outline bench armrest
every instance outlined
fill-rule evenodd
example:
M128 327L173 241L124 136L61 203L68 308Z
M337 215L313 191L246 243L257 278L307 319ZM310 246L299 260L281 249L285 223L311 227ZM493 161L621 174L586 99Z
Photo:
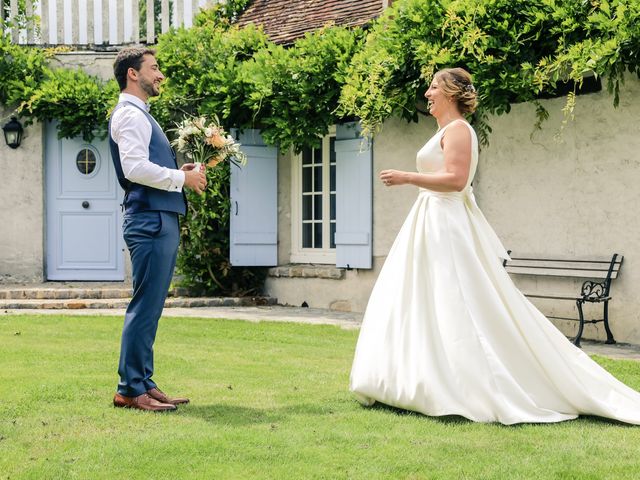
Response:
M581 289L582 298L587 299L593 300L598 299L602 299L608 295L606 281L600 282L588 281L583 282Z

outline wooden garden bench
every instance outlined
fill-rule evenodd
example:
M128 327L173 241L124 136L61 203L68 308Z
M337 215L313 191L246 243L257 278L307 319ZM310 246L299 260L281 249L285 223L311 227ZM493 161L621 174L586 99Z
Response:
M548 276L586 279L577 294L573 295L560 294L555 292L543 293L524 293L527 297L571 301L575 302L579 315L578 319L565 317L549 316L548 318L577 321L579 322L578 332L573 342L579 347L585 323L594 323L603 322L607 336L606 344L612 344L616 343L609 325L608 312L608 304L611 299L610 291L611 281L617 277L623 261L623 256L618 254L602 257L570 258L551 255L514 255L509 251L511 258L503 263L507 271L511 274L534 276ZM603 305L603 318L591 320L585 320L582 306L586 303L599 303Z

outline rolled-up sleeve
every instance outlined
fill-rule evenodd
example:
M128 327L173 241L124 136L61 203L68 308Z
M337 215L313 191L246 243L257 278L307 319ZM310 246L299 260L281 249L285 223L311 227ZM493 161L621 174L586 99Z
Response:
M143 113L133 106L124 106L114 112L111 124L111 135L118 147L123 173L129 181L162 190L181 192L184 184L184 171L163 167L154 163L149 160L149 147L152 131L151 125Z

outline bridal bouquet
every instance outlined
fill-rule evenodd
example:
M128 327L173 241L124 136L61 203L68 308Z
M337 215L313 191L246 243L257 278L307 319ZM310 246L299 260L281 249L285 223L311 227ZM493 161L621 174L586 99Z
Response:
M224 161L230 161L237 165L246 163L246 155L241 152L239 143L221 127L217 117L210 119L202 116L186 118L178 124L176 129L178 136L172 143L178 151L185 154L190 161L213 167Z

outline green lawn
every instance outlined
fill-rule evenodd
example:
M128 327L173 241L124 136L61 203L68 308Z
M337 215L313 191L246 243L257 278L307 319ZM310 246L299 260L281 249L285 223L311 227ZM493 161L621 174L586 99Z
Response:
M554 425L524 425L507 427L493 424L475 424L459 418L436 419L386 408L363 409L352 398L346 388L357 332L326 326L185 318L163 318L156 344L156 381L167 393L190 395L192 402L175 413L156 414L112 408L111 401L117 381L116 372L122 319L113 317L0 316L0 479L263 479L346 478L361 479L472 479L497 478L619 479L640 477L640 429L591 417ZM640 390L640 362L598 359L605 367L629 385Z

